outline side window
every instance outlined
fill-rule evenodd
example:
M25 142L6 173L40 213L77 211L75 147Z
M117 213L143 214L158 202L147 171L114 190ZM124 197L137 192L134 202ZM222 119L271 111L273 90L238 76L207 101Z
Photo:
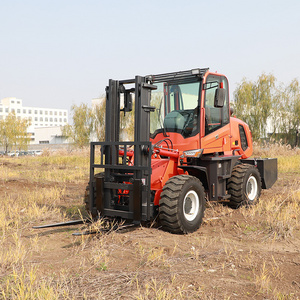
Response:
M206 83L205 98L205 136L211 133L225 125L229 123L229 112L228 85L226 77L214 76L209 76ZM223 108L214 107L214 100L216 91L218 87L223 87L226 91L226 97Z

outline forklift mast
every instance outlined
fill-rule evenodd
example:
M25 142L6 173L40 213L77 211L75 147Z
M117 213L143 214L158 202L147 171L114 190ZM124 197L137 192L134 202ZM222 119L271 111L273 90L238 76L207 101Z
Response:
M93 218L99 213L104 216L111 216L138 221L150 220L152 215L153 205L150 200L151 196L150 185L151 187L151 142L149 141L150 127L150 111L154 109L150 105L151 89L155 89L154 85L150 84L146 77L137 76L133 79L120 81L113 80L109 80L109 85L106 89L106 119L105 142L92 142L90 154L90 184L90 201L89 205ZM128 112L132 110L132 92L135 96L134 123L134 141L120 142L120 111ZM121 94L124 100L124 108L121 110L120 104ZM96 149L100 148L100 161L96 156ZM134 85L134 88L125 88ZM105 172L98 173L101 169Z

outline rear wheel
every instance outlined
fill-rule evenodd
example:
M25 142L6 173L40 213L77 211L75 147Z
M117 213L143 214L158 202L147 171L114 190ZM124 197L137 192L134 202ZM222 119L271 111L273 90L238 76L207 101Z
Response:
M248 164L239 164L233 168L232 175L227 184L227 188L228 192L231 196L229 206L236 208L243 205L252 205L258 202L261 192L261 179L260 174L258 170L255 166Z
M159 216L163 229L173 233L188 233L196 231L200 227L204 215L205 205L205 198L204 189L201 182L195 177L187 175L178 175L169 179L163 188L161 195L159 211Z

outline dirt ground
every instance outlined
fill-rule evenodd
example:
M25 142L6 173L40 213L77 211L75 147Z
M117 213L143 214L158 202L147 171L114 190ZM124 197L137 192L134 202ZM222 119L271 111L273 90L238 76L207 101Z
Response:
M28 223L22 228L21 241L25 245L36 238L36 248L31 248L30 253L24 261L26 267L35 266L39 280L51 280L51 285L65 292L65 298L84 299L300 299L300 237L299 228L293 231L293 236L282 238L269 234L263 224L263 214L249 218L245 208L234 210L220 204L209 204L206 209L204 222L197 232L186 235L175 235L163 231L154 223L127 230L114 231L90 236L73 236L72 233L82 231L85 227L81 225L42 229L33 229L31 225L36 225L62 221L60 216L38 220L39 224ZM57 205L61 210L66 212L66 219L78 219L77 207L84 211L82 203L85 184L84 180L66 183L48 181L38 182L28 177L24 178L20 176L0 181L0 198L8 194L13 198L25 191L36 191L40 189L56 186L64 188L64 192ZM263 191L260 201L267 201L286 191L300 185L300 173L279 174L279 179L272 189ZM23 168L29 168L16 160L2 161L7 167L22 173ZM63 299L63 293L59 293Z

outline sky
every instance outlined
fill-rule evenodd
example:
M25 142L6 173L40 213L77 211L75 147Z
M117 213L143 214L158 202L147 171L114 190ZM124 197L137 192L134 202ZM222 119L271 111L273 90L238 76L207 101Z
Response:
M279 82L287 84L296 78L300 81L300 0L279 1L275 0L217 0L211 1L205 0L156 0L152 1L134 0L121 1L115 0L104 1L100 0L21 0L0 0L0 99L7 97L16 97L23 100L23 106L70 109L72 105L83 103L91 104L91 99L102 96L109 79L119 80L132 78L136 75L145 75L208 67L212 70L226 75L229 81L231 96L242 79L257 80L262 73L273 74Z

